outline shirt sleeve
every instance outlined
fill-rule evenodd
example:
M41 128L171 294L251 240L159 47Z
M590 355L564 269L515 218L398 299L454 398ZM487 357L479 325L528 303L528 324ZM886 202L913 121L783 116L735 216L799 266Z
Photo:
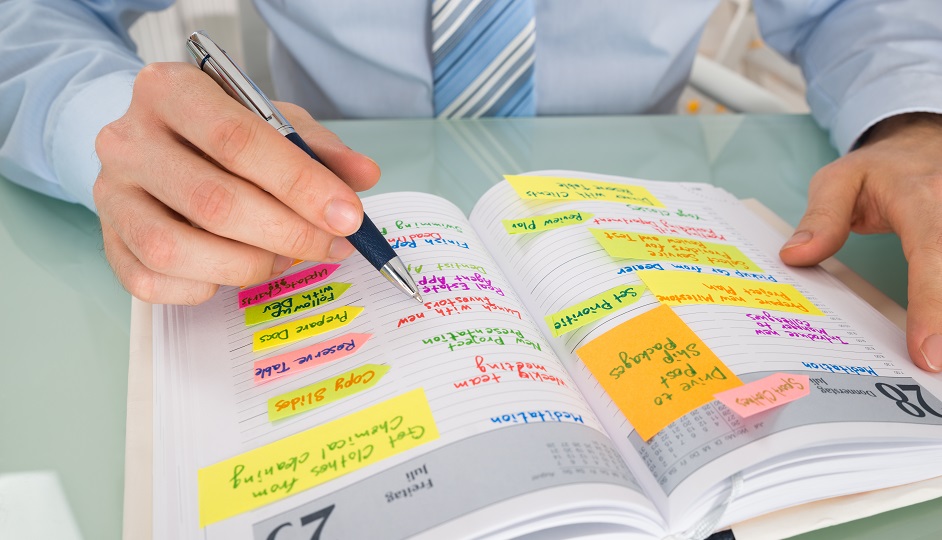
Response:
M143 64L136 54L126 29L143 11L166 7L172 0L113 1L29 0L5 0L0 5L0 82L0 176L39 192L95 209L91 189L101 167L94 150L95 137L100 129L126 112L130 99L133 81Z
M942 23L942 3L938 0L756 0L755 9L763 36L767 43L800 66L807 82L807 101L818 123L830 131L831 141L841 154L850 151L867 129L885 118L909 112L925 112L942 113Z

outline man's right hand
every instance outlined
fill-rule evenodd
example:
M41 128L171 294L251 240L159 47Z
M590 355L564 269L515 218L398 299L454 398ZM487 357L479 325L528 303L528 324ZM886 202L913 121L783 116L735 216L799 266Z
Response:
M249 285L283 273L294 259L336 261L352 253L353 247L343 237L357 231L363 218L362 204L355 192L371 188L381 174L375 162L345 146L336 135L319 125L302 108L281 102L277 106L325 165L317 163L256 115L225 93L211 78L189 63L165 63L146 66L136 78L130 107L124 116L102 129L95 143L102 168L92 191L101 222L105 253L120 282L132 295L151 303L198 304L210 298L220 285Z

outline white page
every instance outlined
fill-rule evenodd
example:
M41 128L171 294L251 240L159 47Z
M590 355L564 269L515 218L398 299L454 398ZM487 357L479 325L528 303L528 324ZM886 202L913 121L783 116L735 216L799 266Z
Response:
M641 284L635 271L649 261L612 260L586 227L685 237L735 245L765 271L750 278L790 283L828 314L822 318L775 312L754 320L763 310L730 306L685 305L672 308L744 383L781 371L808 374L812 379L812 395L771 414L781 425L745 420L713 402L689 414L644 444L573 351L616 325L657 305L652 294L602 320L555 339L546 327L542 329L652 498L667 515L683 516L673 519L674 530L690 528L709 508L721 503L729 494L727 478L736 471L778 455L829 440L891 440L902 433L934 439L940 438L939 418L930 414L918 419L898 409L894 401L876 391L876 384L920 383L931 410L942 412L939 379L914 368L908 360L902 334L860 299L851 296L839 282L820 269L796 269L785 267L776 256L783 239L722 190L706 185L651 182L553 170L547 174L627 183L647 187L667 208L630 207L619 203L590 201L568 202L521 200L507 183L493 187L477 204L470 218L501 266L518 270L510 277L532 315L537 319L621 284ZM566 210L594 213L591 222L536 234L508 235L500 219L537 216ZM712 272L714 267L654 261L663 269ZM885 475L867 475L876 486L907 481L891 472ZM781 329L782 324L806 322L815 330L789 333ZM773 324L779 335L759 335L757 322ZM826 485L816 492L819 497L842 491L840 485ZM861 374L833 373L834 366L867 371ZM816 420L827 422L826 429L799 426ZM767 504L789 504L786 496ZM867 394L826 393L831 391L848 390ZM856 423L834 424L844 417ZM877 422L904 422L890 427Z
M420 305L392 286L356 254L327 279L311 287L340 282L352 285L339 299L310 311L277 319L276 325L344 306L363 306L364 312L342 328L304 341L252 353L251 336L259 327L245 327L235 288L226 288L205 304L195 308L161 307L157 334L171 333L156 348L157 377L155 484L155 537L230 539L265 537L264 524L295 512L306 503L340 491L362 497L374 474L435 450L444 456L458 441L492 433L507 433L508 454L516 462L522 457L508 449L528 443L512 433L531 433L552 439L558 433L560 447L541 447L530 463L495 463L481 470L462 470L460 464L428 474L438 488L428 490L429 508L441 503L443 511L429 511L419 517L431 527L462 502L447 488L449 473L455 483L502 482L508 467L521 470L547 460L573 460L557 470L589 481L617 483L623 508L642 508L642 521L660 523L652 506L643 498L628 470L607 441L599 423L539 331L458 209L441 199L422 193L374 196L363 201L370 216L390 240L419 283L426 305ZM196 470L385 401L414 388L423 388L441 438L278 501L198 530ZM333 403L271 424L266 416L267 400L285 392L344 374L364 364L388 365L390 370L375 387ZM253 362L351 332L373 334L355 354L301 373L254 385ZM528 482L496 486L494 497L553 486L562 480L533 476ZM470 334L488 342L460 346L451 336L461 331L482 329ZM598 439L576 452L570 444L573 430ZM469 504L486 504L486 498L468 496ZM554 509L543 506L530 512L542 515ZM314 264L306 263L289 270L289 274ZM556 510L573 506L563 499ZM338 509L327 525L337 524Z

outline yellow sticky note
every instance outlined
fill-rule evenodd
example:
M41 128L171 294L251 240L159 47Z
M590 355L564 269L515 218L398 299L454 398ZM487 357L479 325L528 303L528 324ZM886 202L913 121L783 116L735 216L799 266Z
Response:
M781 283L760 282L743 278L678 271L641 270L636 273L662 304L668 305L701 304L714 304L753 307L762 309L823 316L823 313L792 285Z
M637 301L645 288L643 285L621 285L589 298L584 301L544 317L546 323L555 337L565 334L600 319Z
M595 214L578 211L568 211L523 218L507 220L502 220L502 223L509 234L518 234L544 231L587 222Z
M742 385L738 378L668 306L659 306L614 328L575 351L641 437L646 440L685 414L713 400L713 394Z
M315 308L339 298L352 284L336 282L289 296L285 298L254 306L250 306L245 309L245 325L249 326L274 320L283 317Z
M617 258L640 260L661 260L680 263L698 264L754 272L763 271L735 246L704 241L692 238L647 234L614 230L608 230L589 228L591 232L610 256Z
M516 191L521 198L527 199L569 201L578 200L588 200L611 201L644 206L665 207L662 203L658 200L645 187L609 182L604 182L584 179L547 176L504 175L504 177Z
M338 376L327 379L275 397L268 400L268 419L272 422L314 409L365 390L375 385L389 370L389 365L366 364Z
M258 351L284 344L288 344L345 326L355 318L363 311L363 307L351 306L345 306L333 310L259 331L253 334L253 351Z
M279 500L437 439L439 435L424 391L419 388L344 417L288 437L198 470L199 522L202 527Z

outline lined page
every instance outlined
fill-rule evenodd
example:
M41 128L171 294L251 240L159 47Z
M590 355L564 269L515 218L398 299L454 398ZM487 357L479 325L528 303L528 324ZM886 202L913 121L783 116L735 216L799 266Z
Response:
M180 366L167 376L186 391L180 402L164 406L168 415L178 414L189 428L167 436L164 444L181 447L167 468L181 470L182 513L195 521L196 470L382 402L412 389L423 388L440 437L424 446L423 451L480 433L526 423L577 424L605 433L570 377L459 209L439 198L421 193L399 193L371 197L363 201L370 216L409 268L421 290L423 305L402 294L356 253L326 279L310 285L305 291L331 284L351 284L340 297L314 309L281 317L271 323L247 327L238 299L239 288L227 288L198 308L166 307L185 346ZM272 423L268 418L268 400L290 391L349 374L353 369L371 365L388 366L388 371L370 389ZM350 333L372 335L354 353L339 360L256 383L255 363ZM346 306L362 307L364 311L341 327L302 341L253 352L253 333ZM305 492L310 499L351 484L383 468L403 461L409 456L394 456L369 469L356 471ZM238 531L286 505L278 504L223 522L215 531ZM304 262L286 271L286 276L316 265Z
M713 487L741 467L772 457L767 446L748 450L747 443L815 422L856 422L856 428L844 426L827 435L836 439L867 436L877 430L866 422L939 423L939 417L901 414L896 402L879 390L916 380L936 395L942 395L938 381L911 366L900 331L821 268L800 269L784 266L776 255L784 240L725 191L708 185L654 182L561 171L550 175L610 181L645 187L664 204L664 208L587 200L558 202L522 199L506 182L493 187L477 204L470 219L501 266L517 270L510 278L536 320L620 285L642 285L637 272L675 271L746 278L760 287L765 283L791 284L825 315L817 316L741 306L689 303L671 308L744 383L778 372L802 373L811 376L812 395L781 408L775 425L746 421L714 402L689 413L647 442L641 440L574 351L609 329L659 305L654 295L647 291L636 302L572 332L554 338L545 322L541 328L612 436L636 471L647 470L651 476L640 475L652 498L669 514L667 497L686 484L686 492L673 495L671 505L680 515ZM615 259L606 252L589 228L628 232L636 235L662 235L737 247L759 270L744 271L710 264L696 264L652 258ZM587 222L538 233L510 235L501 221L576 211L593 215ZM734 469L707 471L705 466L740 448ZM794 439L777 447L781 453L812 440L793 434ZM941 402L930 394L932 406Z
M257 353L252 352L251 335L260 328L245 326L242 310L234 309L238 288L216 296L226 325L228 393L234 398L240 445L253 446L275 440L313 423L306 413L273 425L267 420L264 405L270 397L364 364L386 364L391 367L381 386L359 399L353 398L317 413L317 424L379 402L410 388L424 387L435 412L437 426L442 433L471 430L485 418L505 413L508 402L526 401L551 409L560 408L586 414L584 405L536 327L523 312L523 308L457 208L445 204L439 199L418 193L389 195L370 200L369 213L411 271L423 295L424 305L407 297L373 269L365 270L358 255L347 261L326 281L352 284L340 298L316 310L323 311L345 305L367 308L353 321L323 338L354 332L373 335L354 356L318 370L280 378L261 384L253 384L252 369L254 362L279 355L302 344L284 345ZM525 379L510 371L497 382L481 383L474 387L455 386L486 373L503 374L501 369L487 369L507 362L523 362L538 366L527 370L560 378L559 382ZM493 333L470 334L484 343L461 345L463 336L451 337L458 331L492 328ZM196 327L213 324L215 314L201 310L206 321L195 320ZM279 324L311 316L307 311L278 320Z

